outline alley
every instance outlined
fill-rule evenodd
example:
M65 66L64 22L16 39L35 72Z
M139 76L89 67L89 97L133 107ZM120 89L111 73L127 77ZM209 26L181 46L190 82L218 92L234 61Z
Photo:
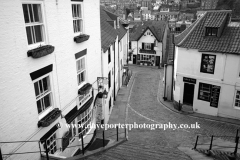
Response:
M150 130L149 128L142 129L138 128L132 128L129 132L129 137L128 141L107 151L89 158L106 159L133 159L139 155L145 160L147 156L151 159L155 158L152 154L156 154L156 159L192 159L187 155L181 151L176 147L182 146L186 146L190 148L193 148L195 141L197 135L206 136L216 135L221 136L223 140L228 140L233 141L233 139L225 136L235 136L237 130L239 126L202 119L198 118L190 117L189 116L173 112L167 109L157 100L162 98L162 83L163 69L158 69L153 67L131 66L129 67L134 73L133 85L130 93L128 109L127 122L129 124L170 124L188 124L188 125L197 123L200 124L200 129L166 129L166 130L158 128L154 130ZM209 138L199 139L200 142L205 142L209 141Z

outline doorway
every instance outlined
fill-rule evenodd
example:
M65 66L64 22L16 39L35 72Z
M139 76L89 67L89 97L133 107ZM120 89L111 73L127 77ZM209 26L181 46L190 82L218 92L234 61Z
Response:
M133 55L133 64L136 64L136 55Z
M183 103L189 105L193 105L194 91L194 84L186 83L184 83L184 90L183 99Z

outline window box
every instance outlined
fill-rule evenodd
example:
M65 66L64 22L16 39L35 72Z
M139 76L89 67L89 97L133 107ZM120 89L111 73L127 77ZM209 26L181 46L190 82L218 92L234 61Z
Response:
M89 92L89 91L92 87L93 86L89 83L86 84L78 90L78 94L80 95L84 95Z
M81 35L74 37L74 42L79 43L81 43L88 40L90 36L85 34L81 34Z
M61 111L57 108L54 109L43 118L38 122L38 127L46 127L48 126L52 123L61 115Z
M39 58L47 55L52 53L54 51L55 47L50 45L44 45L46 46L41 46L37 48L30 50L27 52L28 57L32 56L34 58Z

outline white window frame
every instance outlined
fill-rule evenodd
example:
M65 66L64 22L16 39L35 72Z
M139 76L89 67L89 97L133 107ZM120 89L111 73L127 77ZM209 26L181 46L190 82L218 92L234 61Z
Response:
M28 49L33 49L40 46L41 45L46 45L47 43L47 33L46 28L45 13L44 6L43 2L39 1L22 1L22 5L25 4L40 4L41 10L41 15L42 23L39 24L42 24L42 42L35 43L31 44L28 44L28 39L26 29L27 26L34 26L29 24L32 24L30 23L25 24L27 23L25 23L24 14L23 12L23 20L25 25L25 27L26 37ZM22 10L23 11L23 7Z
M52 79L50 78L52 78L50 73L45 75L41 77L40 77L33 81L33 83L34 91L35 92L35 88L34 84L39 81L46 77L49 77L48 83L49 82L48 86L50 90L39 97L37 97L35 93L34 93L34 94L36 98L36 103L37 113L38 111L37 101L41 99L47 95L50 94L50 106L44 109L42 112L38 113L39 120L46 116L47 114L53 110L54 106L54 102L53 87Z
M48 138L47 138L46 142L50 141L50 144L48 146L48 142L46 145L48 149L49 153L49 154L53 154L49 152L51 152L51 150L54 150L49 147L53 144L54 144L54 143L55 141L55 145L53 147L53 148L56 147L56 149L54 153L53 153L54 155L57 151L57 136L56 131ZM53 139L52 143L50 140L52 136L53 137L54 136L55 134L55 139Z
M233 105L234 108L236 109L240 109L240 91L238 88L235 92L234 100ZM238 101L237 104L238 102L238 106L234 105L236 104L236 101ZM237 92L239 92L239 95L237 95ZM236 97L239 96L239 98Z
M77 118L78 126L81 127L77 129L79 130L78 131L77 133L79 137L79 141L81 141L81 133L83 133L83 137L86 137L88 133L89 133L91 129L90 126L92 125L93 119L93 113L92 115L93 110L93 106L90 107L85 111L78 116ZM84 127L83 131L82 129L79 129L83 126L84 126Z
M147 50L151 50L151 43L144 43L144 49Z
M78 88L81 88L87 81L87 66L86 61L87 63L87 57L85 56L83 56L79 58L76 60L76 66L77 76L77 80ZM84 62L85 68L80 70L78 70L78 61L83 60L81 59L85 59ZM82 73L83 72L84 72L85 71L84 77L85 76L83 81L80 83L79 82L78 75Z
M72 2L71 5L71 10L72 12L73 10L72 6L73 8L73 5L80 5L81 7L81 19L80 17L76 18L78 17L73 17L73 11L72 13L71 16L72 16L72 20L73 24L72 22L73 28L73 32L75 37L76 36L80 34L83 34L85 30L83 29L85 28L84 25L84 13L83 15L84 11L84 7L83 2ZM78 32L74 32L74 24L73 26L74 20L82 20L82 30Z

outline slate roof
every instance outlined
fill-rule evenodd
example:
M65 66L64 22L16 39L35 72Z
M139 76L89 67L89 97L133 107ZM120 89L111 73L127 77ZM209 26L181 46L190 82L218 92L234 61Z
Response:
M164 31L166 24L166 22L162 21L144 21L144 22L134 24L136 25L136 29L135 32L131 33L129 36L130 41L138 41L146 31L148 29L152 30L151 31L159 42L162 42L162 38L163 38ZM143 26L142 24L143 23Z
M107 20L111 20L111 19L107 14L102 6L100 8L100 12L101 28L101 46L103 50L103 52L106 52L109 47L115 40L117 36L117 33L113 27L107 22Z
M229 23L231 15L231 11L208 11L188 28L185 30L179 35L175 37L175 44L180 47L185 48L198 49L199 51L212 52L229 53L236 54L240 54L240 28L239 24ZM214 25L214 23L216 19L219 21L224 22L225 17L227 20L223 29L223 31L220 37L209 37L204 35L205 27L208 26L219 26L219 24ZM219 13L219 12L223 12L224 13Z
M125 28L122 24L126 23L120 20L122 19L119 18L119 28L116 29L118 36L118 40L121 40L127 32L127 28L126 30ZM117 21L117 18L118 16L113 13L112 13L108 11L106 11L107 15L113 20Z
M121 40L123 36L127 33L127 30L123 27L122 23L124 22L120 21L119 28L116 29L107 22L109 20L117 20L117 18L118 16L112 13L107 10L102 6L100 6L100 10L101 28L101 43L103 51L104 52L106 52L110 45L114 42L115 42L117 35L118 37L118 39Z

